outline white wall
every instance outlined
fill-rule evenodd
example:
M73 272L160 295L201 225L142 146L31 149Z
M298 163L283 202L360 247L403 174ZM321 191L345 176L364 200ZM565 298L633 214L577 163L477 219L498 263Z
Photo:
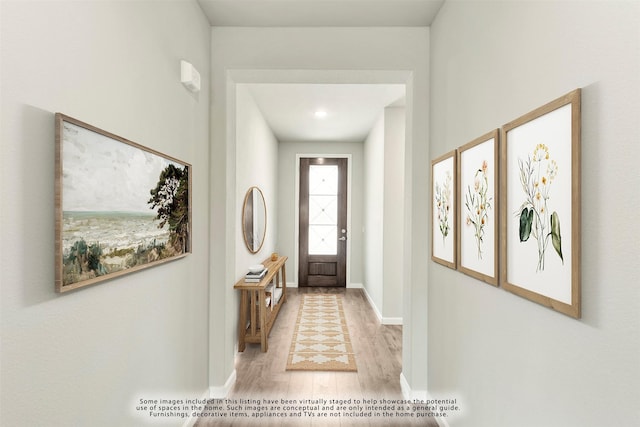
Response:
M280 142L278 154L279 173L278 180L279 197L278 202L278 252L290 257L290 268L287 280L294 286L298 286L297 265L297 219L296 214L299 188L296 184L299 178L299 160L297 155L323 155L350 156L348 190L350 226L348 230L349 248L348 258L347 285L361 285L363 276L362 272L363 258L363 238L362 233L363 219L363 147L363 143L307 142Z
M365 204L364 209L364 243L363 247L364 259L364 287L370 302L375 307L378 317L382 317L384 298L384 207L385 129L385 115L383 110L379 116L364 142L364 156L365 160L364 181Z
M404 108L396 107L384 109L384 205L383 256L384 270L383 274L384 286L384 296L382 314L384 324L402 324L402 301L403 291L399 277L403 277L403 260L404 256L403 245L404 213L402 208L405 195L404 188L405 171L404 167L405 133L406 114Z
M403 293L402 282L399 278L403 276L403 243L404 213L403 208L405 171L404 167L405 121L405 108L391 107L384 109L365 141L365 200L364 219L365 223L364 244L364 255L365 289L371 302L374 306L378 316L383 324L401 324L403 315L402 298Z
M431 157L445 153L576 88L582 87L582 320L573 319L439 265L431 264L429 279L429 388L432 393L451 392L461 397L466 418L448 422L452 426L569 426L640 425L640 321L639 228L634 226L639 208L640 176L636 162L640 155L640 2L470 2L446 1L431 29L431 124Z
M208 131L210 28L196 2L79 2L75 1L33 2L1 1L1 88L2 198L1 291L1 425L96 426L138 426L147 423L133 415L136 398L176 395L198 397L207 389L208 338L207 334L209 165ZM61 112L193 164L193 253L182 259L59 296L54 290L54 112ZM180 59L190 60L202 74L203 90L194 96L180 84Z
M426 314L423 308L427 299L426 284L416 279L426 277L428 252L426 219L428 212L428 198L422 189L427 186L428 170L423 166L428 155L428 72L429 30L425 28L236 28L214 27L211 34L212 48L211 161L212 169L211 240L221 244L211 248L211 287L216 296L211 298L211 326L212 358L221 362L210 368L211 385L221 386L232 377L237 324L237 296L232 287L235 277L235 264L228 256L229 251L234 254L237 237L235 214L236 149L228 129L235 129L235 86L239 83L392 83L407 84L407 135L408 147L405 152L405 229L403 234L405 273L403 279L403 316L405 320L403 362L404 374L411 386L426 389L426 343L422 332L426 327Z
M236 247L236 278L240 279L246 273L249 266L260 263L274 251L278 233L278 212L277 208L278 192L277 188L278 170L278 143L251 95L246 85L238 85L236 93L236 146L237 152L236 167L238 172L236 180L236 239L238 243ZM243 203L247 190L253 186L258 186L264 195L267 212L266 234L262 248L255 254L250 253L243 241L242 216Z

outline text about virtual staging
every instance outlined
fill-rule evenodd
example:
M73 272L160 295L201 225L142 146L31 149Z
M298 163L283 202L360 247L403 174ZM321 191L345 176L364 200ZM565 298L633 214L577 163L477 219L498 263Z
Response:
M181 399L170 399L158 398L150 399L140 398L136 403L136 413L149 419L190 418L240 419L250 420L301 419L408 419L446 418L458 414L461 410L457 399L415 399L409 400L378 398L367 399L363 398L334 399L328 398L300 398L296 399L282 398Z

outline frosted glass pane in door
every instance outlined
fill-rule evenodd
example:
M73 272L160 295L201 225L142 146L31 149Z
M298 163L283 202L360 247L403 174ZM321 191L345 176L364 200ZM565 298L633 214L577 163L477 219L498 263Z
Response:
M309 255L337 255L337 233L338 201L337 197L338 191L338 165L311 165L309 169Z
M337 225L337 196L321 196L309 195L309 224L318 225Z
M338 165L311 165L309 169L309 195L337 195L338 189Z
M333 225L309 225L309 255L337 255L337 226Z

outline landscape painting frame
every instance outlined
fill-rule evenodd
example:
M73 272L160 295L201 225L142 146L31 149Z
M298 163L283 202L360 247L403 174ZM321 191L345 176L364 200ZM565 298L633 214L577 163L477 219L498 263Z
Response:
M501 171L500 198L501 228L500 283L503 288L515 294L574 318L580 318L581 312L581 90L577 89L503 125L501 132Z
M457 163L457 150L453 150L431 161L431 171L432 195L431 218L432 225L431 236L431 256L432 260L449 268L456 269L457 241L456 235L457 231L457 177L456 173Z
M191 253L192 216L192 165L60 113L55 113L55 291L61 293L91 285L181 258Z
M498 286L498 269L499 253L498 249L499 221L498 201L499 177L499 129L495 129L469 142L458 149L458 157L457 174L459 202L458 222L457 269L470 276L494 286Z

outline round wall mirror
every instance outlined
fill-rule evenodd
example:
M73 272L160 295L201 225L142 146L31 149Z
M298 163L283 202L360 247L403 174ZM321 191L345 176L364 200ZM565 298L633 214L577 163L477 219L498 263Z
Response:
M245 196L242 213L242 223L244 240L247 248L251 253L257 253L263 245L266 233L266 222L267 218L266 205L262 191L256 186L249 188Z

